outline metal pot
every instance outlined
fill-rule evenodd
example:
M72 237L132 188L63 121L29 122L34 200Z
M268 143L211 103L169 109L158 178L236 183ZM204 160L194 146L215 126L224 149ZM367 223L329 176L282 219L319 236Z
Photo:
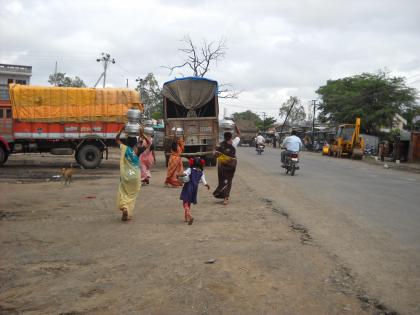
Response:
M183 135L183 128L178 127L177 129L176 127L176 135L178 136ZM171 129L173 133L174 130L175 132L175 127L174 127Z
M129 109L127 112L127 117L130 123L131 122L139 122L142 117L142 112L140 110L136 109Z
M153 125L153 121L150 119L148 119L144 121L144 125L148 127L152 127Z
M224 119L220 121L219 124L220 127L226 129L231 129L233 130L235 126L235 124L232 120L228 119Z
M140 129L140 125L137 123L128 122L125 126L125 133L130 136L137 136L139 133Z
M146 126L144 129L144 133L148 135L153 135L154 133L154 129L152 127Z

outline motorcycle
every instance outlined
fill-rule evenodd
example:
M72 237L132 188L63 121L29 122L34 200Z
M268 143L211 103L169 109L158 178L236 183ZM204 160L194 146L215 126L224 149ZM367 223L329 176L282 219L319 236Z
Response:
M265 146L262 144L257 144L256 146L256 150L258 155L261 155L264 150Z
M298 152L293 152L288 155L286 155L285 160L285 164L281 166L284 168L285 168L286 174L286 176L289 172L291 176L294 176L296 170L299 170L299 166L297 165L299 162L299 156Z

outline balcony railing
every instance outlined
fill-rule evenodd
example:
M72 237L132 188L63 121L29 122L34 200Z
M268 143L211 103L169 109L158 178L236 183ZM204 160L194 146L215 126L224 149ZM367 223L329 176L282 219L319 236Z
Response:
M25 74L30 76L32 72L32 66L17 65L1 64L0 65L0 73L9 74Z

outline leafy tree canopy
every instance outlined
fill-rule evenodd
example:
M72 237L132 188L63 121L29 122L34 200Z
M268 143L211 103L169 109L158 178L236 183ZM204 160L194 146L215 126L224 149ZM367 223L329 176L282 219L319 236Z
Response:
M82 79L77 76L76 75L74 79L70 77L66 76L66 73L60 73L60 72L53 74L49 75L49 77L48 81L51 85L55 85L61 87L86 87L86 85L83 81Z
M145 112L144 110L146 116L155 119L159 119L163 118L163 106L162 91L160 87L158 82L153 73L149 73L145 78L138 79L138 85L135 89L140 92L141 96L143 102L145 107Z
M362 121L362 128L368 133L377 133L380 127L391 127L393 116L397 113L403 116L412 115L413 111L416 107L415 103L417 96L416 90L407 86L403 77L390 77L384 70L377 73L364 73L357 75L336 80L328 80L326 85L319 87L316 93L320 95L321 99L319 106L321 121L328 121L334 123L353 123L358 116Z
M293 124L305 121L306 115L305 111L300 99L296 97L291 96L287 101L283 103L279 110L279 115L283 117L285 119L293 103L293 106L287 119L291 124Z

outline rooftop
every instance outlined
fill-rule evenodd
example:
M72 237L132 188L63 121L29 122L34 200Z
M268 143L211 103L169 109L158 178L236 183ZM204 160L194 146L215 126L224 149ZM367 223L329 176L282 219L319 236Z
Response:
M5 74L24 75L31 76L32 72L32 66L18 65L4 64L0 64L0 74Z

